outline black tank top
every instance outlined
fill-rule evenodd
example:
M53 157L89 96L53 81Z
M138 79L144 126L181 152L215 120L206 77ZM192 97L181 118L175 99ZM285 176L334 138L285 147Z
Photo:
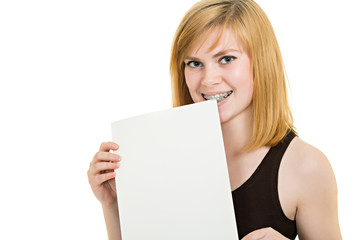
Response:
M267 227L270 227L282 234L284 236L290 239L295 239L297 233L296 222L287 218L281 207L278 191L278 176L280 164L283 156L289 144L295 136L294 132L289 132L278 145L270 148L270 149L260 164L250 178L243 184L232 192L239 239L241 239L249 233L255 230Z

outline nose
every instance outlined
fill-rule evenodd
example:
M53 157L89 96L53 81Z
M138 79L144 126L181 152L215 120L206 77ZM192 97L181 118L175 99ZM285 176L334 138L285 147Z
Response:
M208 87L219 84L222 80L222 78L219 70L214 67L208 67L204 69L203 74L202 80L202 84Z

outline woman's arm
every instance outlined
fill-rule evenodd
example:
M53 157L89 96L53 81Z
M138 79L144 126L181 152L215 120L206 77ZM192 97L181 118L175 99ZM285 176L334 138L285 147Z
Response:
M121 240L121 234L119 216L118 211L118 207L117 203L114 204L106 206L104 204L102 207L104 216L109 240Z
M110 153L110 150L116 150L120 147L118 145L112 142L105 142L101 144L99 151L95 155L93 159L90 164L88 172L88 179L93 192L95 196L100 202L102 206L109 240L121 240L121 234L119 217L118 210L117 197L115 183L115 176L116 174L114 170L118 168L121 158L118 154Z
M317 149L309 145L307 145L304 149L302 156L299 160L298 167L299 191L296 218L299 239L304 240L342 240L338 218L337 186L334 174L330 164L326 156Z

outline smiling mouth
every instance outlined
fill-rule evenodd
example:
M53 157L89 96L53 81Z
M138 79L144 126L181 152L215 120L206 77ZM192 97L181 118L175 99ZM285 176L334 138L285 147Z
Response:
M216 100L218 102L222 101L228 97L233 93L233 90L231 90L227 92L222 94L211 95L201 94L205 100Z

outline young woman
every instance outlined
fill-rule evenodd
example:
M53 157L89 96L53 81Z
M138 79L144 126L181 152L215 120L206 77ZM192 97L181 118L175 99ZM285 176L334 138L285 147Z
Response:
M337 209L337 189L334 174L327 158L317 149L301 140L296 134L290 109L287 100L285 74L280 50L270 22L260 7L253 0L203 0L192 7L182 20L175 35L171 56L170 70L172 79L173 105L175 107L211 99L217 99L231 186L239 239L293 239L298 235L299 239L334 240L341 239ZM113 142L101 143L99 152L95 154L88 172L89 181L95 196L102 203L109 239L121 239L116 194L114 186L115 169L119 167L120 156L109 152L119 147Z

